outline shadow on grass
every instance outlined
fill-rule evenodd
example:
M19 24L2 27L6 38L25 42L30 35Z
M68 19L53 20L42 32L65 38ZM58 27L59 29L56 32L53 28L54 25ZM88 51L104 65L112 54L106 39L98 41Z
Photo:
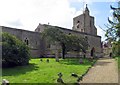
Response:
M28 64L30 65L23 66L19 66L11 68L6 68L2 69L2 77L7 76L15 76L23 74L27 74L26 73L31 71L36 70L40 67L36 66L36 64Z
M84 63L83 61L83 64L80 64L79 60L81 59L76 58L78 59L68 59L60 60L59 64L60 62L61 64L74 65L93 65L91 64L95 63L96 60L91 61L87 59L83 59Z

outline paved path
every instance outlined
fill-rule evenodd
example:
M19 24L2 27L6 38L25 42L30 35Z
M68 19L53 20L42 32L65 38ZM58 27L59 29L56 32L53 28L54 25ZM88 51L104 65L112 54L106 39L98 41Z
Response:
M83 83L118 83L118 72L117 61L116 63L115 59L99 59L96 63L89 71L84 77L82 81L80 82Z

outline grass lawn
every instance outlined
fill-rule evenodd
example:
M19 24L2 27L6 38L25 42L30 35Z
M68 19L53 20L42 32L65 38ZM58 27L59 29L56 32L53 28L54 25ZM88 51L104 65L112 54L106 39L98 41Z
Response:
M58 77L58 73L61 72L63 74L62 78L65 83L75 83L77 80L77 78L76 78L72 76L71 77L71 73L75 73L79 75L79 76L86 72L86 71L88 68L89 67L94 63L89 61L85 59L84 60L84 64L79 64L79 59L64 59L66 60L60 59L60 62L56 62L54 58L49 59L50 62L48 63L46 62L46 58L44 58L42 63L41 61L40 63L40 59L31 59L30 61L30 65L26 66L19 66L12 68L6 68L2 69L2 78L5 79L9 80L11 84L12 83L54 83L58 82L56 81Z
M119 76L118 80L119 78L118 82L120 85L120 56L116 57L118 61L118 78Z
M117 61L118 65L118 80L119 78L118 82L120 85L120 56L116 56L118 57L115 57Z
M120 70L120 56L115 57L116 61L117 60L119 72Z
M118 58L118 68L120 72L120 55Z

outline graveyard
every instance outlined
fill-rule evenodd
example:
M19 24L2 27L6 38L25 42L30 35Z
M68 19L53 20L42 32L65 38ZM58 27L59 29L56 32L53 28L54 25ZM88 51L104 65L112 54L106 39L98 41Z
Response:
M64 59L60 59L58 63L57 61L56 63L55 58L45 58L41 59L37 58L38 59L31 59L29 63L31 64L24 66L19 66L11 68L6 68L2 69L2 77L3 79L7 79L10 83L57 83L57 79L59 78L58 74L60 73L62 74L62 78L65 83L76 83L78 79L81 75L86 73L86 72L89 68L90 67L97 61L95 60L91 61L87 59L83 59L83 62L81 63L78 61L81 59L74 59L76 58L72 59L71 58L67 59L69 58L62 60ZM78 76L73 76L70 74L75 74Z
M119 79L120 79L120 37L120 1L114 5L110 2L111 3L102 3L95 2L96 4L94 5L83 1L83 4L80 4L82 9L78 10L78 7L73 6L78 4L72 2L68 0L63 1L67 1L64 8L63 3L55 2L57 3L49 2L54 5L44 4L45 3L40 4L42 2L47 0L41 0L41 2L34 3L35 7L33 9L29 8L31 12L34 12L34 13L29 13L29 10L21 11L18 15L23 15L11 21L12 17L10 16L10 18L5 16L5 19L10 19L9 21L4 21L4 17L0 22L3 21L5 22L1 23L9 26L0 26L0 32L1 38L0 45L1 63L1 81L2 85L22 84L23 85L30 84L28 85L38 84L42 84L40 85L46 84L46 85L50 84L67 85L72 84L79 85L83 84L85 85L90 83L95 85L99 83L105 85L110 83L116 85L120 83ZM9 5L5 3L5 7L12 7L12 4ZM27 6L33 6L33 1L31 5L24 4ZM13 13L17 15L16 9L15 9ZM45 9L53 7L57 9ZM35 9L38 8L40 12L37 12ZM13 15L6 13L2 15L9 15ZM22 2L22 8L25 8ZM43 4L43 8L39 6ZM118 3L118 7L114 6ZM16 5L17 7L10 8L20 8ZM90 7L93 10L89 10ZM49 12L43 12L47 10ZM35 17L32 16L35 13ZM32 20L34 22L28 22ZM106 8L107 6L111 9ZM90 5L88 7L87 3ZM5 8L4 6L0 8ZM73 22L73 25L70 24ZM39 3L40 5L36 5ZM59 4L61 4L60 6L59 8ZM76 1L79 3L81 2ZM28 12L28 14L25 13Z

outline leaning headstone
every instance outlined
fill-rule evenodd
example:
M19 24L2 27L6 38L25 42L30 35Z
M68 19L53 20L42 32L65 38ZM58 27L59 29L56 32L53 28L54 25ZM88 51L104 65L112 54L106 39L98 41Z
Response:
M5 79L2 80L2 85L9 85L9 81Z
M76 77L78 77L78 75L74 73L72 73L71 76Z
M80 64L83 64L83 60L82 57L79 61Z
M49 63L49 59L47 59L46 62Z
M44 60L40 59L41 62Z
M59 78L57 80L58 83L64 83L62 79L62 73L60 73L58 74Z

